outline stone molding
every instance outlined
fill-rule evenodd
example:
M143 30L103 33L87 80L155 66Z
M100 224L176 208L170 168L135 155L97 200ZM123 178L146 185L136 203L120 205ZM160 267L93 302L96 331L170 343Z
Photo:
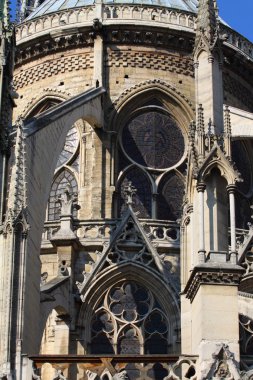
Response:
M153 28L149 26L136 28L133 29L129 24L127 28L121 29L115 29L110 26L104 28L104 37L105 43L110 44L145 45L150 46L154 46L156 49L160 47L169 47L173 49L173 50L186 51L191 55L194 43L192 35L186 34L180 34L175 31L161 29L158 31Z
M25 62L28 62L32 60L36 57L40 57L45 56L51 53L60 52L66 50L68 50L85 47L92 46L94 41L95 35L94 31L88 30L84 33L80 33L72 30L67 33L62 32L59 36L58 34L55 36L51 34L45 39L36 40L32 40L31 43L20 46L17 47L15 58L16 60L16 66L19 66Z
M83 70L93 67L93 53L86 53L84 54L77 54L75 55L62 57L54 60L46 61L40 64L34 66L22 71L17 72L14 78L14 84L16 89L22 88L29 85L33 84L34 82L42 80L62 73Z
M71 94L68 92L53 88L43 88L42 92L37 96L32 98L27 102L25 107L24 108L20 113L20 117L24 120L28 114L32 111L34 107L36 107L39 103L45 99L50 98L58 99L62 101L64 101L70 98Z
M194 268L186 286L183 293L192 303L201 285L211 285L234 286L238 286L241 278L244 272L242 268L236 265L226 264L216 266L212 266L207 264L203 264L195 267Z

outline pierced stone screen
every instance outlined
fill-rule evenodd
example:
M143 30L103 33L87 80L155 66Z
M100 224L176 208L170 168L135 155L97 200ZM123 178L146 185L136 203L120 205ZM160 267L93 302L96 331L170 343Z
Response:
M169 115L156 111L149 111L139 115L133 119L124 127L122 135L122 142L123 148L128 156L135 162L143 166L155 169L165 169L174 166L182 157L184 152L185 146L184 138L181 130L173 119Z

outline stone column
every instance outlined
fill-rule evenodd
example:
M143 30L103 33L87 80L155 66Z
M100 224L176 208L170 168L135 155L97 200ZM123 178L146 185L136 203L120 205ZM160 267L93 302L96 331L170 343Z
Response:
M201 263L205 262L205 233L204 214L204 192L206 188L206 185L202 182L197 185L197 189L199 197L199 248L198 252L199 262Z
M227 186L227 190L229 197L230 220L231 242L231 248L230 261L234 264L236 264L236 232L235 213L235 196L236 186L232 184Z
M93 84L96 88L97 87L103 86L103 61L104 57L103 51L104 47L103 44L102 25L103 9L103 5L101 1L100 0L96 0L96 9L95 7L96 13L96 19L95 17L93 21L94 39L94 69Z

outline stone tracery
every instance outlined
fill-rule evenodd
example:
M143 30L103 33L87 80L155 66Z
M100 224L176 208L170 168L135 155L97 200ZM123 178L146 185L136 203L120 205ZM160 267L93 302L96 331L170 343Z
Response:
M145 353L168 353L168 321L163 312L153 293L142 285L135 281L122 281L111 287L106 293L98 308L94 313L91 324L92 333L91 338L91 353L99 353L136 354ZM100 346L101 339L105 343Z

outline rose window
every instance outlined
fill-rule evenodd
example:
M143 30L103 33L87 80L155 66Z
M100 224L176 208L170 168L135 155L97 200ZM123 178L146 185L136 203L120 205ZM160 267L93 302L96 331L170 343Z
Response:
M154 353L167 353L168 347L168 322L160 306L151 291L136 282L124 281L108 290L103 301L93 315L91 326L91 353L98 354L131 354Z
M181 130L174 119L168 113L163 113L159 110L152 111L147 111L140 114L131 120L124 128L122 134L122 147L127 156L134 162L145 167L156 169L164 169L172 167L179 163L184 153L185 147L184 137Z

